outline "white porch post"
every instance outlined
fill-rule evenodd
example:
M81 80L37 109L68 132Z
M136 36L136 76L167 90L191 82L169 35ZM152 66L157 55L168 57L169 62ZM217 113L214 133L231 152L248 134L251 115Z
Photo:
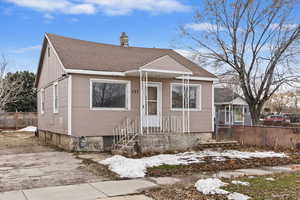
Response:
M189 81L190 77L188 75L187 80L187 104L188 102L187 107L187 132L190 133L190 84L189 86L190 82Z
M243 127L245 124L245 107L246 106L242 105L242 110L243 108L242 112L243 118Z
M140 135L143 135L143 108L144 104L143 97L143 75L142 71L139 71L140 75Z
M183 103L182 108L182 131L184 134L185 130L185 78L183 75L182 84L182 105Z
M147 131L147 135L149 135L149 119L148 114L149 116L148 96L148 74L149 73L145 72L145 100L144 98L146 109L146 121Z
M231 104L229 104L229 125L232 125L233 115L232 108Z

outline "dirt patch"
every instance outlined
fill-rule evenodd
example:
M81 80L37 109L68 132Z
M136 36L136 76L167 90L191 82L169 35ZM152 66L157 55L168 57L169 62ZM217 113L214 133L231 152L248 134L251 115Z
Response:
M228 198L223 195L204 195L197 191L195 187L192 185L188 185L177 184L173 185L163 186L160 188L156 188L145 192L145 196L146 195L156 200L206 200L210 199L219 200L228 200L226 199Z
M58 151L58 149L40 145L38 140L37 137L35 137L34 133L28 132L0 132L0 156L2 155L15 154L32 153L37 152L45 152Z
M157 177L166 176L187 175L191 175L195 173L204 172L215 172L223 170L229 170L247 168L258 168L264 166L273 166L293 164L300 164L300 154L290 154L289 157L283 158L263 158L241 159L229 159L225 161L216 161L211 158L213 157L208 157L204 159L204 162L200 163L196 163L188 165L162 165L157 167L147 168L147 176L152 176Z
M115 173L108 169L108 167L92 160L90 159L83 158L77 157L77 159L81 159L84 166L82 168L98 176L101 176L107 178L111 180L115 180L120 179L119 175Z

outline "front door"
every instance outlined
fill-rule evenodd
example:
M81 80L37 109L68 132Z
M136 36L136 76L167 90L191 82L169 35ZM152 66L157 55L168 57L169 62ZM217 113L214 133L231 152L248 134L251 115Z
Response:
M160 125L161 108L162 96L161 92L162 88L161 87L161 83L159 83L149 82L146 87L143 87L147 89L144 93L144 103L145 101L143 108L143 127L159 127Z

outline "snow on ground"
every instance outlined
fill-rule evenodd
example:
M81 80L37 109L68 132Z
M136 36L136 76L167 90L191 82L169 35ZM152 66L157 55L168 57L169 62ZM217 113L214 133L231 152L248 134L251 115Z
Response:
M250 183L248 182L239 181L233 180L232 183L233 184L237 185L250 186Z
M265 178L265 180L270 181L275 181L275 179L271 177L269 178Z
M279 157L287 157L285 153L265 152L244 152L233 150L219 151L215 151L205 150L207 151L192 152L188 152L176 154L162 154L150 157L146 157L138 159L134 159L123 157L125 156L116 155L100 162L101 164L108 165L110 170L120 175L120 177L133 178L144 177L146 173L146 168L153 167L163 165L188 165L194 163L198 163L205 162L202 158L208 157L212 157L213 160L218 161L224 161L227 159L245 159L256 158Z
M247 200L251 198L251 197L248 196L240 193L235 192L233 193L232 193L227 196L228 200Z
M197 190L205 195L213 194L211 195L220 194L227 195L228 200L246 200L250 199L250 197L246 195L241 194L236 192L231 193L225 190L221 189L221 187L228 185L228 183L222 182L220 179L216 178L208 178L206 179L202 179L198 180L195 184L195 186ZM238 184L244 183L248 183L246 182L236 181L240 183Z
M19 132L35 132L37 129L37 127L33 126L28 126L22 129L16 130Z
M198 180L195 184L196 189L200 192L206 195L211 194L229 194L229 192L225 190L221 189L220 188L224 186L228 185L228 184L221 181L220 179L216 178L209 178L207 179L202 179Z

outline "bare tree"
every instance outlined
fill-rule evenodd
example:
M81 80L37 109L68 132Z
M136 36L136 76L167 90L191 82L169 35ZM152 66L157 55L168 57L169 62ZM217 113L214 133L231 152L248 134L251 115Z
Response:
M18 79L13 81L10 81L6 79L6 71L8 64L8 62L4 55L2 55L0 59L0 109L3 110L4 110L6 103L12 101L12 99L16 99L15 97L18 95L19 91L21 88L21 80Z
M273 96L267 101L265 106L278 113L282 113L284 111L295 111L296 109L296 96L295 92L291 91L286 91L288 92L279 92L272 95Z
M300 28L299 24L295 24L292 16L294 8L296 4L296 0L268 0L264 1L258 0L202 0L205 6L203 11L196 11L195 18L195 22L181 27L181 32L185 39L188 39L189 48L198 52L201 63L211 65L218 69L218 73L228 75L237 76L245 101L249 104L252 120L254 123L258 122L261 111L266 101L279 89L285 85L292 85L298 78L299 69L296 65L297 61L297 57L300 53L299 48Z

